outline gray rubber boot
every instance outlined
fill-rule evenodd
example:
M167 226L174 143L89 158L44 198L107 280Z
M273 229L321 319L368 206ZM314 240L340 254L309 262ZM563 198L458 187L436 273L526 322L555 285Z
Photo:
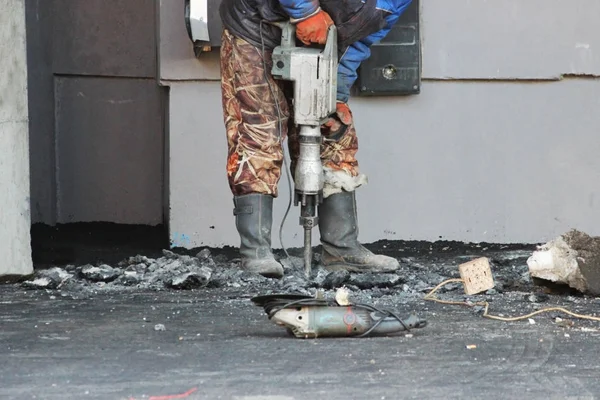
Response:
M271 248L271 238L272 218L273 196L258 194L249 194L251 195L234 196L234 214L236 217L236 226L241 239L240 252L242 260L242 268L250 272L257 273L266 277L273 278L281 278L283 275L283 267L274 258Z
M319 226L323 250L322 257L323 266L329 270L346 270L350 272L367 273L374 273L393 272L399 268L399 262L390 256L376 255L361 245L358 240L358 224L355 191L329 195L319 207Z

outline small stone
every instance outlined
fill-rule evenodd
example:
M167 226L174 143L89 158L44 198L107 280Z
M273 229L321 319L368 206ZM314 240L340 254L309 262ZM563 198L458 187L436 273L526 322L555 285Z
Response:
M168 259L178 259L179 257L177 254L171 251L164 249L162 251L163 256Z
M531 274L530 276L529 272L526 272L522 273L519 279L519 282L522 284L526 285L532 283Z
M441 293L451 292L463 287L461 284L457 283L450 283L445 285L438 291ZM434 286L438 284L436 282L436 284Z
M154 326L154 330L157 331L166 331L166 328L164 324L157 324Z
M538 302L545 302L549 300L550 298L551 297L547 294L543 293L540 293L536 295Z
M167 286L174 289L185 290L193 289L197 288L206 287L208 284L212 275L212 270L205 267L196 268L192 271L176 276L170 279L166 282Z
M329 273L328 271L322 268L319 268L316 272L316 274L313 274L312 280L311 282L313 287L322 288L325 284L325 282Z
M327 289L333 289L341 286L345 283L350 279L350 273L344 269L339 271L335 271L330 273L326 278L322 286Z
M498 294L498 291L495 289L493 288L486 291L487 296L488 295L494 295Z
M98 267L91 265L85 265L81 270L81 275L86 279L93 282L111 282L116 279L121 275L121 271L112 267L108 265L101 265Z
M23 282L22 286L26 288L33 289L50 289L55 288L54 283L50 278L46 277L38 277L40 278L36 278Z
M530 294L527 298L528 301L533 303L537 303L538 302L538 298L533 294L531 296Z
M213 260L215 263L224 264L228 262L228 259L226 255L222 254L221 254L214 257L213 256Z
M166 262L162 265L159 264L159 267L162 273L171 274L178 274L186 272L189 272L189 268L185 268L183 264L180 260L176 259L175 260L167 259L166 258Z
M27 281L23 282L23 287L31 289L57 289L64 282L74 276L73 275L60 268L56 267L46 270L42 270L37 272L33 278Z
M536 323L534 319L530 318L529 317L528 322L532 325L534 325Z
M390 288L402 283L404 283L402 278L400 276L393 274L359 274L355 275L352 275L348 282L362 289L383 288Z
M425 282L421 281L417 281L414 285L414 289L419 292L428 290L429 288L427 284ZM447 285L449 286L453 285L451 284Z
M243 282L253 284L259 284L267 282L270 279L256 273L253 273L242 270L239 271L238 279L242 281ZM288 279L294 279L296 278L292 276L288 276Z
M549 296L545 294L532 294L526 297L526 299L530 302L535 303L539 303L547 301L549 298Z
M124 270L127 272L135 272L142 273L146 271L148 267L146 264L134 264L129 266Z
M476 313L480 313L484 312L485 308L484 306L475 306L474 305L473 310Z
M85 282L81 282L73 278L69 278L65 280L61 282L61 283L58 287L58 289L64 292L73 292L80 291L84 288L85 284Z
M188 266L192 265L199 265L199 263L198 259L185 255L179 257L179 261L184 265Z
M153 260L141 255L136 255L138 256L131 257L127 260L127 264L131 265L136 264L143 264L148 265L155 261Z
M336 292L335 299L338 305L343 306L351 305L350 304L350 298L349 300L350 293L347 288L343 287L339 288L338 288Z
M282 288L285 292L294 293L300 293L306 284L306 280L302 277L291 275L287 275L281 280Z
M202 250L195 256L200 260L207 260L211 259L211 253L209 249L207 248L206 248Z
M570 320L563 320L562 318L557 317L555 320L556 325L565 328L570 328L574 326L575 325L574 321Z
M224 270L220 269L215 271L212 275L207 287L211 288L215 288L226 287L230 279L230 275L229 274L228 275L227 270Z
M142 281L142 278L137 272L133 271L127 271L116 280L115 279L115 283L118 284L125 286L134 286L138 284Z

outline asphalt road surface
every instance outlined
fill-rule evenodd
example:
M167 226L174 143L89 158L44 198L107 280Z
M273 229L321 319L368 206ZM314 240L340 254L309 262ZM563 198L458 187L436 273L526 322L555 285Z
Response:
M87 299L74 299L43 291L26 291L13 285L0 286L0 399L7 399L215 399L275 400L308 399L397 399L428 398L493 399L594 399L600 396L600 324L575 320L573 326L557 324L554 315L539 316L530 321L507 323L485 319L468 308L435 304L417 299L406 304L383 304L404 314L415 311L430 321L428 327L410 334L384 338L303 340L294 338L268 320L264 312L249 301L249 296L259 293L224 294L217 289L182 292L174 291L100 294ZM493 304L496 313L519 314L523 296L505 294ZM577 304L578 311L596 312L600 300L591 299Z

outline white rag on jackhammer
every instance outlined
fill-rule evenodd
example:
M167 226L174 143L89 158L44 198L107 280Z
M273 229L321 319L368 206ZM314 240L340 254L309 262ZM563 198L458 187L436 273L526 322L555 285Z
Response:
M323 167L324 176L323 197L326 198L334 194L344 191L350 192L363 185L368 183L368 177L364 174L360 174L355 177L353 177L345 171L339 170L334 170L327 167Z

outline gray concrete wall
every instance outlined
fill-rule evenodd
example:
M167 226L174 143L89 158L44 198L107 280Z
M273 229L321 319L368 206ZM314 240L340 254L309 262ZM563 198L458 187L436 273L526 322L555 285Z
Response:
M422 3L423 57L423 86L421 95L403 98L351 98L361 147L358 155L363 171L369 175L371 184L358 190L361 239L367 243L381 239L408 239L507 242L543 242L573 227L600 235L599 183L600 179L599 95L600 53L600 26L594 18L600 13L600 3L594 0L549 0L474 2L467 0L429 0ZM173 245L188 247L200 245L238 245L239 241L235 231L231 198L225 176L226 145L218 82L208 82L219 77L216 53L201 62L195 61L176 6L166 11L162 6L160 20L161 77L164 85L170 85L170 226ZM301 246L301 231L297 223L298 209L294 208L285 228L285 246ZM277 203L274 227L278 226L288 199L285 180ZM179 50L166 52L170 44Z
M166 97L166 90L158 85L157 32L157 4L155 0L27 0L27 27L31 95L29 105L31 120L31 174L33 221L47 224L98 221L153 225L162 223L164 212L163 185Z
M25 9L23 0L0 0L0 72L0 165L0 238L0 276L11 275L26 275L33 272L32 266L30 240L30 226L28 128L26 48Z

